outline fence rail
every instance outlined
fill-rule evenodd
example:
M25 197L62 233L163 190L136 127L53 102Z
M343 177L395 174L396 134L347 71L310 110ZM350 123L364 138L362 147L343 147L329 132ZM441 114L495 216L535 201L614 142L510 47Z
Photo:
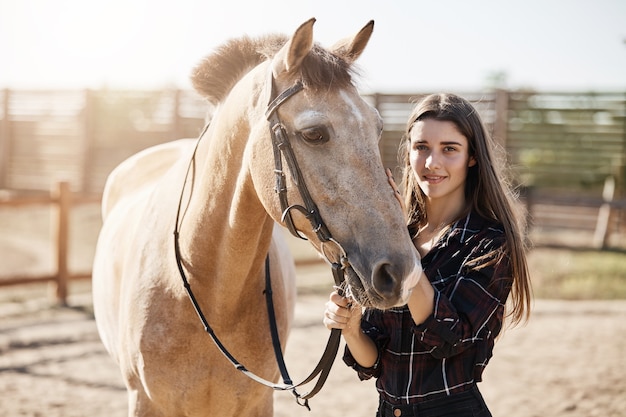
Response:
M69 269L68 263L69 253L69 227L71 211L76 205L97 203L101 200L99 196L79 195L71 192L69 182L57 182L47 196L14 196L6 198L0 198L0 207L28 207L36 205L49 205L55 215L53 223L53 249L55 253L55 271L51 274L35 276L25 276L17 275L0 278L0 287L47 282L51 282L54 286L55 298L60 305L67 305L68 285L70 280L91 279L91 270L87 273L72 273Z
M18 195L0 197L0 207L25 208L36 206L50 206L53 217L52 249L55 260L55 270L52 274L32 275L16 275L0 277L0 287L12 286L50 282L53 286L55 298L58 304L66 306L67 302L69 284L72 280L91 279L91 271L79 273L71 272L68 265L70 240L69 226L72 209L81 204L98 204L101 200L100 195L86 195L72 192L68 182L59 182L54 184L48 195ZM524 197L527 212L532 216L531 227L543 226L547 223L561 222L558 227L568 229L568 222L593 233L592 247L601 248L606 247L611 233L622 229L626 212L626 200L613 200L613 184L605 184L604 197L600 200L579 198L575 200L548 198L539 199L530 192ZM319 257L303 259L296 259L296 264L301 266L314 262L322 262Z
M0 189L29 190L46 190L51 178L69 181L73 189L85 193L97 193L102 191L107 174L125 158L149 146L184 137L196 137L211 114L211 106L194 92L185 90L135 91L94 90L74 91L28 91L0 89ZM593 190L599 195L606 177L615 176L618 194L626 188L626 92L546 92L497 90L481 92L458 92L474 104L494 137L505 149L515 182L528 186L565 189L570 192ZM363 97L378 109L385 123L380 146L384 165L393 169L397 164L398 148L412 105L426 93L409 94L367 94Z

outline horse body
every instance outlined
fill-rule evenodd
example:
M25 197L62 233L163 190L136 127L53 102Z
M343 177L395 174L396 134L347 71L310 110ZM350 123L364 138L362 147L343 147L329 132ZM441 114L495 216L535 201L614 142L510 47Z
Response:
M109 194L107 202L115 207L107 214L99 239L94 269L94 305L99 331L105 346L119 365L129 390L130 407L136 415L165 416L188 415L271 415L271 398L265 393L269 390L235 371L212 345L188 299L172 257L174 221L187 159L181 158L158 178L153 170L141 189L123 183L137 179L116 170L115 175L122 183L110 181L106 189L117 193L126 186L131 194L120 194L115 202ZM277 372L265 312L263 254L269 252L275 304L282 340L286 341L295 301L295 270L281 230L273 229L273 220L264 220L256 236L235 227L227 233L220 223L205 221L194 222L202 231L193 242L194 251L185 252L188 269L202 271L202 276L191 275L190 281L213 328L237 359L268 379L276 380ZM131 165L135 170L151 159L171 159L170 153L192 156L193 143L178 141L173 144L160 145L141 154ZM230 389L230 396L214 388L215 384ZM224 193L215 193L216 205L225 198ZM158 238L151 232L164 229L164 236ZM244 237L236 242L228 240L234 235ZM252 208L239 206L242 215ZM265 411L256 414L245 409Z
M174 230L179 226L182 263L193 291L215 334L235 357L252 372L274 382L279 376L275 362L264 299L265 258L269 254L277 324L284 349L295 303L295 268L280 231L274 225L284 222L275 189L274 159L265 111L274 88L281 92L303 76L306 86L281 106L279 113L288 136L298 138L292 143L306 182L337 245L325 249L305 217L294 213L294 224L325 257L333 258L345 250L350 262L345 275L352 292L362 303L385 308L405 302L420 273L419 259L404 226L402 213L388 186L376 144L382 127L378 114L360 98L351 82L323 86L301 74L310 54L329 54L312 46L312 20L302 25L291 38L278 43L268 60L250 39L220 51L205 63L212 71L200 69L193 78L195 86L218 106L210 126L197 145L189 179L185 176L196 145L191 141L178 141L148 149L124 162L109 176L103 198L103 227L99 237L93 271L94 310L101 340L121 370L129 392L129 416L271 416L273 391L237 372L209 340L185 292L174 256ZM348 65L361 54L371 33L371 23L353 38L338 45L327 59ZM243 58L230 85L226 82L223 56L237 49ZM288 200L299 202L296 180L288 176ZM180 224L175 224L181 198Z

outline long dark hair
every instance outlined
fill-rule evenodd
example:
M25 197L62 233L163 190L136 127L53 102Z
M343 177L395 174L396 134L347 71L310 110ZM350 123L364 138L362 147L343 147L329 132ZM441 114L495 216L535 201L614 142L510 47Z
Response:
M493 154L498 148L485 128L479 114L472 104L463 98L453 94L433 94L425 97L415 106L409 118L400 148L403 170L402 185L405 191L405 203L408 214L408 227L412 236L416 236L419 229L427 223L426 198L418 184L409 162L410 137L411 129L417 121L428 119L452 122L467 139L469 146L469 154L476 160L476 164L468 169L465 187L465 195L468 206L463 215L473 211L485 218L494 220L502 224L506 238L506 251L510 259L513 282L511 293L511 311L507 313L514 325L525 320L529 315L532 292L526 256L525 240L522 232L523 228L522 217L516 208L514 191L502 173L504 167L498 164L503 158L495 158Z

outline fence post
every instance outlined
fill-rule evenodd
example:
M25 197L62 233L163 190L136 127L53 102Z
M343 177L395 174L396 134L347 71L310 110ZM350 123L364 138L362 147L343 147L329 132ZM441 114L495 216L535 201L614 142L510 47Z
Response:
M0 188L7 188L7 179L9 168L9 163L11 152L10 146L12 139L10 133L10 97L11 91L8 89L4 89L2 105L2 120L0 126Z
M604 249L608 246L610 234L611 206L614 198L615 190L615 178L612 176L608 176L605 180L602 196L603 199L603 203L599 209L597 221L593 241L593 247L600 249Z
M58 304L65 306L67 305L68 286L68 279L69 275L68 268L69 216L71 208L71 192L69 183L65 181L61 181L54 185L51 194L56 203L57 208L56 213L56 223L53 218L53 224L56 224L56 229L52 232L55 239L56 253L57 256L56 263L57 268L55 284L56 283L55 293Z
M507 147L508 119L509 95L508 91L501 89L497 89L495 93L495 118L493 128L493 139L501 145L505 150Z
M173 114L171 131L172 129L172 139L179 139L184 137L184 135L180 111L182 92L179 88L173 91L174 97L174 105L172 110Z
M83 158L80 177L80 188L82 192L86 192L90 191L93 185L91 180L93 168L95 160L95 131L96 115L97 111L96 106L96 95L94 91L89 89L84 89L84 104L82 125L83 131L82 145L83 147Z

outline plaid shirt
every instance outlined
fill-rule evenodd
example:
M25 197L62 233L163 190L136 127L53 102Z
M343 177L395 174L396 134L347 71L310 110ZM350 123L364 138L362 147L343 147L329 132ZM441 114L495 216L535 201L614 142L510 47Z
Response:
M481 375L492 354L495 339L502 327L504 307L512 282L508 259L505 255L500 259L492 252L505 247L505 238L502 228L497 224L472 213L455 223L422 260L423 270L435 289L433 314L418 326L413 321L407 306L384 310L366 309L362 321L362 329L379 347L379 356L376 365L371 368L364 368L357 364L347 347L344 356L344 361L356 370L361 379L377 378L376 386L381 398L393 404L408 404L436 398L467 390L481 380ZM472 269L468 264L484 255L493 261L490 265Z

